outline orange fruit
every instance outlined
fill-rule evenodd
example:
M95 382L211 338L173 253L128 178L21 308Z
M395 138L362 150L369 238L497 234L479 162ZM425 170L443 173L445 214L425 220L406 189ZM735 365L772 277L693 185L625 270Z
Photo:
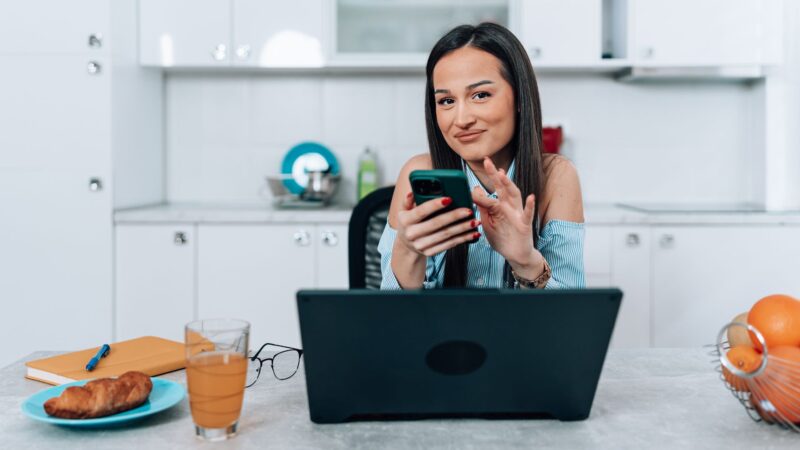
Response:
M748 313L747 322L758 330L764 338L768 348L775 346L788 345L796 347L800 346L800 301L788 295L777 294L765 297L755 303ZM761 346L754 333L749 332L753 344L757 350L762 351Z
M775 417L784 419L794 423L800 423L800 347L790 346L777 346L768 348L768 362L763 376L765 381L762 386L763 396L770 401L780 415L774 413Z
M726 354L726 356L733 366L747 373L753 372L758 369L762 361L762 356L753 348L747 345L740 345L730 349ZM722 367L724 379L736 390L741 392L745 392L749 391L745 378L735 375L723 365Z
M736 325L728 327L727 332L728 341L730 346L733 347L740 345L754 346L750 338L748 329L745 327ZM731 322L740 323L747 325L747 317L748 313L744 312L736 316Z

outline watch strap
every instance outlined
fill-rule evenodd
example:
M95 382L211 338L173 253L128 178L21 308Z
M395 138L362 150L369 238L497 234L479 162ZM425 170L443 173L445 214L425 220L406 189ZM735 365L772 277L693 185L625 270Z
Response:
M550 267L546 260L542 260L544 261L544 269L541 275L536 278L532 280L527 279L520 276L512 269L511 272L518 286L529 288L544 288L551 277L552 276L552 272Z

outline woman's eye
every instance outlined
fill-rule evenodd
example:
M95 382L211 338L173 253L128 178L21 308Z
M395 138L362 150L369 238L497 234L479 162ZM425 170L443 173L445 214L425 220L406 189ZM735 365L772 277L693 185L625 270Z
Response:
M448 105L452 104L452 101L454 101L450 98L442 98L437 101L437 104L445 106Z
M487 98L491 96L492 95L487 92L479 92L475 94L474 93L473 98L479 99L483 99Z

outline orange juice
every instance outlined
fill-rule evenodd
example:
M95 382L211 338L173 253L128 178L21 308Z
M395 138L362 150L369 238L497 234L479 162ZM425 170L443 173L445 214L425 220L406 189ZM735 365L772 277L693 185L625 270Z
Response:
M240 415L243 399L248 361L241 353L214 351L201 353L191 356L187 361L187 379L191 412L196 425L207 428L222 428L230 426L237 421Z

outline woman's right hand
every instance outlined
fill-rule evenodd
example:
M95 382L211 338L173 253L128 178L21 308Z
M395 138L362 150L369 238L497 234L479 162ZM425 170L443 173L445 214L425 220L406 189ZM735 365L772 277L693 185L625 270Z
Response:
M420 205L415 205L413 195L410 191L404 200L401 210L397 211L396 231L398 239L402 245L412 252L426 256L432 256L479 237L480 233L474 230L481 222L474 218L473 210L466 208L458 208L428 219L428 217L451 204L452 198L446 197L427 201Z

